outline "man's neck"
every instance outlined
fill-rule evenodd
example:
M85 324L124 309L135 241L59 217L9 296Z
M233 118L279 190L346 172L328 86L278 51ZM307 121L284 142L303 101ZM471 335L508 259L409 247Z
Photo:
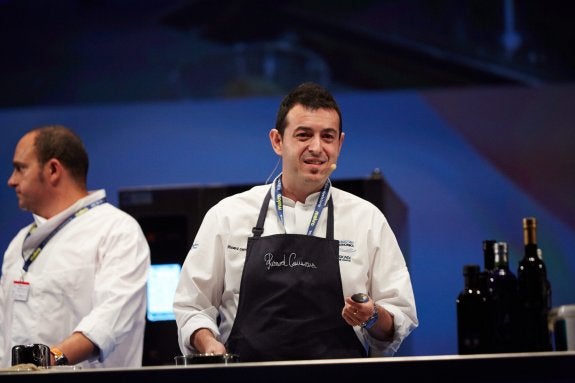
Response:
M48 219L54 216L67 209L74 204L79 200L87 196L88 192L82 189L75 189L70 192L56 195L52 200L49 206L40 213L36 214L42 217Z
M322 188L326 181L320 184L316 184L301 182L295 185L290 184L288 180L287 184L282 177L282 195L287 198L291 199L296 202L305 203L306 199L312 194L319 192Z

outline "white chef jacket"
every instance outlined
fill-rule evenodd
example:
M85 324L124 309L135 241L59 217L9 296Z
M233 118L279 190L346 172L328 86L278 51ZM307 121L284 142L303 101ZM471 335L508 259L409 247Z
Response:
M270 192L270 185L261 185L239 194L225 198L208 211L199 229L196 237L183 265L174 299L174 311L177 323L180 349L185 355L195 351L189 340L193 332L200 328L209 328L224 344L230 333L237 310L241 277L246 253L247 239L251 235L266 193ZM392 342L384 342L371 337L368 332L360 327L353 327L358 337L374 356L390 356L395 353L403 341L418 324L415 302L409 273L405 261L394 234L382 212L373 204L347 192L331 186L330 191L334 206L334 239L339 240L339 260L343 291L341 307L344 307L344 297L359 292L367 292L377 304L385 308L394 316L395 334ZM320 192L310 195L304 203L295 202L283 196L285 229L275 210L275 186L265 222L263 236L285 233L292 234L306 234ZM325 238L327 222L327 205L321 215L313 235ZM218 315L221 322L217 326Z
M11 366L11 348L18 344L40 343L52 346L60 342L75 332L81 332L99 347L99 356L79 364L85 368L100 367L137 367L142 365L143 343L146 303L146 284L150 261L150 250L142 231L136 220L126 213L107 203L96 206L73 219L51 238L23 276L24 260L59 223L84 206L105 197L105 190L98 190L78 201L72 206L48 220L34 216L37 227L26 239L32 225L22 229L11 242L5 252L0 283L0 367ZM28 300L22 301L13 299L14 281L22 279L30 284Z

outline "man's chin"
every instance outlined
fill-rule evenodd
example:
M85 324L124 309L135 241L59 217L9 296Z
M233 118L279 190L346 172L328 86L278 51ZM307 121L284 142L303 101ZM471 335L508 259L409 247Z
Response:
M24 202L20 201L19 200L19 204L18 204L20 209L24 211L30 211L29 208Z
M309 166L307 169L307 173L315 177L322 177L325 173L325 168L321 166Z
M319 172L310 172L306 174L305 179L306 183L323 185L327 179L328 177L322 172L317 171Z

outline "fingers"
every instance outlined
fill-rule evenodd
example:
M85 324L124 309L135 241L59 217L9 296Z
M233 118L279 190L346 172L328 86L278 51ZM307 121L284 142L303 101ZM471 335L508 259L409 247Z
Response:
M215 341L210 342L206 348L203 352L205 354L210 354L217 355L224 354L228 353L224 345L218 341L214 340Z
M359 316L359 311L354 309L352 310L348 309L344 309L342 313L342 316L346 323L352 326L357 326L361 324L362 322Z
M354 301L349 297L345 299L345 303L344 307L342 311L342 317L346 323L352 326L359 326L371 316L373 304L371 298L365 303L359 303Z

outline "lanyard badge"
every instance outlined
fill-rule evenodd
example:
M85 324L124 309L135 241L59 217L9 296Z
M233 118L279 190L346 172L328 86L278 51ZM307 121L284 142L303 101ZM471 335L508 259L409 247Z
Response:
M28 300L28 298L30 290L30 283L22 280L16 280L13 282L12 297L14 301L17 301L25 301L24 302Z

